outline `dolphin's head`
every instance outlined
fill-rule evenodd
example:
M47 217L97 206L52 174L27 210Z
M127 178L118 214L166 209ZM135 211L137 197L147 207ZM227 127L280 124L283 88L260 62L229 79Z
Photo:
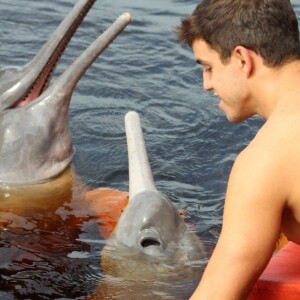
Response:
M132 198L121 216L114 233L117 240L130 248L145 254L145 255L162 256L174 247L181 241L186 231L186 225L172 202L165 196L156 190L146 190L139 193Z
M32 61L22 68L12 67L0 70L0 182L11 184L25 184L45 181L58 175L70 164L73 154L72 139L68 123L68 112L72 94L77 83L87 69L92 63L127 25L131 19L129 14L122 15L96 40L91 44L57 80L50 85L49 81L57 62L72 36L96 0L79 0L54 32L46 43Z
M202 243L196 234L189 229L173 203L165 196L156 189L149 164L138 114L130 111L125 118L129 163L129 202L122 214L114 230L102 252L102 266L106 274L130 280L143 281L174 282L179 278L199 278L203 267L205 254Z

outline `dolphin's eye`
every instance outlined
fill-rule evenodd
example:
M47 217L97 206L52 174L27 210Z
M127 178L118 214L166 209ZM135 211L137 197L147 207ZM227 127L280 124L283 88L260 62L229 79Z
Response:
M142 244L140 245L144 248L151 246L160 246L160 242L157 239L153 238L148 238L150 237L143 239L140 244Z

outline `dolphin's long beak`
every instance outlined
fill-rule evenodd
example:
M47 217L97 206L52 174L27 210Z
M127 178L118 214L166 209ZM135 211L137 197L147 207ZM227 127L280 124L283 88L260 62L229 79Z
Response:
M82 76L89 67L97 58L113 41L124 29L128 25L131 20L131 15L128 13L124 13L116 19L116 21L103 33L77 58L57 80L54 84L56 90L61 89L65 90L68 89L70 93L72 93L77 83Z
M49 81L57 63L68 43L90 9L97 0L79 0L75 5L71 12L67 15L58 27L52 34L48 40L37 54L27 65L22 68L13 68L13 67L0 71L0 112L8 108L28 103L36 98L47 88Z
M126 114L125 119L125 123L127 142L128 151L129 171L129 199L132 199L136 195L141 192L147 190L156 190L155 184L153 178L152 172L150 166L145 145L143 134L139 116L136 112L131 111Z

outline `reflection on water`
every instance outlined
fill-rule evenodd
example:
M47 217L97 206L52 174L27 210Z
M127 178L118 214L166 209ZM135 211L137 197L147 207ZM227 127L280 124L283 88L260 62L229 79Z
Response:
M224 196L228 174L237 153L245 147L263 122L256 117L240 125L230 125L217 107L217 101L209 94L205 94L202 89L201 74L194 62L190 49L176 44L174 30L181 17L191 12L198 1L192 0L139 1L135 0L104 0L96 3L70 44L57 69L57 75L122 12L131 11L133 20L126 30L94 64L78 84L72 99L70 119L75 149L74 166L82 181L93 187L111 187L123 190L128 190L127 153L123 119L127 111L132 110L139 112L142 120L147 148L157 187L174 201L179 209L185 209L186 219L201 237L209 253L216 241L220 228ZM13 191L1 185L0 206L0 299L83 299L97 290L111 289L116 286L115 299L125 299L127 294L133 295L136 288L127 283L127 289L119 289L120 285L117 278L110 279L104 276L100 267L100 252L105 244L99 233L99 218L80 200L84 189L83 185L72 179L59 184L59 188L51 186L48 196L38 188L28 196L24 190L12 198ZM45 1L34 1L1 0L0 21L0 54L1 68L10 65L23 66L38 50L73 4L73 0ZM156 291L158 299L173 299L172 294L159 287ZM191 293L192 287L181 282L173 289ZM292 1L299 17L300 11L299 1Z
M57 179L48 183L23 188L0 186L0 220L2 220L0 230L0 272L1 276L0 287L0 299L54 299L64 296L74 298L82 295L83 290L92 292L98 281L99 264L97 259L92 265L88 257L74 259L68 255L75 251L90 254L91 246L78 239L81 233L80 225L84 221L89 223L93 219L88 208L82 210L82 217L73 215L68 216L68 204L74 196L73 186L78 188L76 194L79 198L84 191L76 180L72 171L68 170Z

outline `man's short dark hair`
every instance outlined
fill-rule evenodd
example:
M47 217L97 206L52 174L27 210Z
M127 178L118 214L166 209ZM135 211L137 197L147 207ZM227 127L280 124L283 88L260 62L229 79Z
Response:
M245 47L254 51L263 58L265 64L273 67L283 64L287 61L300 58L299 33L297 18L289 0L203 0L195 9L192 15L182 20L181 25L177 27L177 38L179 42L185 43L191 46L196 39L202 39L213 49L218 52L222 61L225 62L231 55L235 47L239 45Z

